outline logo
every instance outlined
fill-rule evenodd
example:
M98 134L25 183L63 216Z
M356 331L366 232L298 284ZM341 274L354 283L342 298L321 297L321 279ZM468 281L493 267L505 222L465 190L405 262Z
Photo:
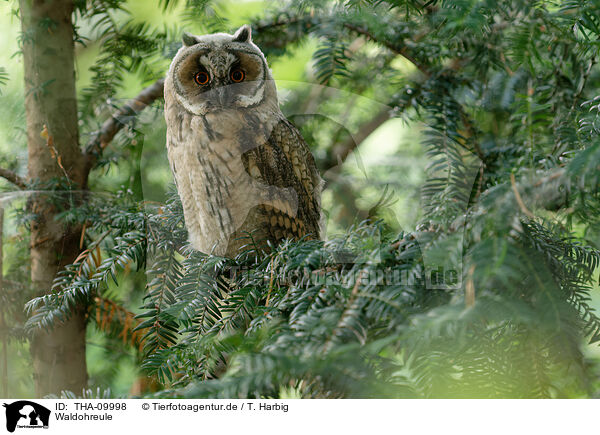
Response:
M6 427L9 432L14 432L16 428L26 428L30 429L41 428L48 428L51 411L43 406L31 401L22 400L7 404L2 404L6 409Z

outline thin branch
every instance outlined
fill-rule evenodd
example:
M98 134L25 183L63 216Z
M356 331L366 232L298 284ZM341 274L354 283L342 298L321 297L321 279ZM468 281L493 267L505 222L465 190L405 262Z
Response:
M368 137L381 125L390 119L390 110L387 107L378 113L371 119L360 127L359 131L355 135L348 137L348 139L341 143L333 146L330 151L320 165L320 166L324 172L334 168L344 162L349 155Z
M302 18L306 17L294 17L284 20L280 20L272 22L269 22L265 24L261 24L259 23L253 26L252 25L253 34L262 32L278 27L287 26L301 22Z
M566 172L564 168L561 168L547 176L541 179L534 184L534 187L538 187L543 186L548 183L563 176Z
M377 37L366 28L349 23L344 23L343 26L348 29L363 36L372 41L380 44L392 51L404 57L416 66L425 76L429 77L431 74L429 68L417 60L412 53L411 54L406 46L399 46L390 42Z
M522 212L529 217L533 219L535 217L532 212L528 209L524 203L520 194L517 187L515 178L514 173L511 173L510 176L511 183L513 192L515 196L518 205Z
M139 95L129 101L112 115L102 126L100 130L96 133L88 143L85 152L85 174L87 175L101 155L104 149L108 146L115 136L126 124L126 120L138 114L157 99L163 98L164 82L164 78L161 78L151 85L141 91Z
M469 269L467 276L467 281L465 287L465 304L467 308L473 307L475 303L475 289L473 280L473 276L475 269L475 263Z
M22 190L26 189L27 185L26 184L26 180L23 178L19 176L14 172L4 168L0 168L0 176L10 182L17 187Z

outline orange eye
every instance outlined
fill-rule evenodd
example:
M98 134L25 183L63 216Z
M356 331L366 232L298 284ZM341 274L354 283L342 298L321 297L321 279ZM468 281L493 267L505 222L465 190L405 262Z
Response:
M242 70L238 68L231 70L230 75L231 80L235 83L239 83L243 81L245 77L245 72Z
M209 76L206 72L202 71L201 71L197 73L196 72L195 78L194 76L195 82L199 85L206 85L209 81Z

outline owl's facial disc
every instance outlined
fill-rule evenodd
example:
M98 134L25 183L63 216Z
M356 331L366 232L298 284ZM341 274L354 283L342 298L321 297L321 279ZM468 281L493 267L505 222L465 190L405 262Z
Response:
M184 46L178 54L173 63L174 85L178 100L187 111L199 115L203 115L210 112L248 108L255 106L264 100L265 85L268 80L268 70L264 58L260 52L256 52L255 46L230 40L226 43L202 42L200 37L195 37L201 41L189 46Z

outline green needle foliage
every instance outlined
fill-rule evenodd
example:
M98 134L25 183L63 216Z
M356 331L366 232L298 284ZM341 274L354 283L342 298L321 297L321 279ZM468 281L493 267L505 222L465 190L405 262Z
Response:
M8 75L4 67L0 67L0 90L4 84L8 81Z
M597 366L585 347L600 340L600 319L592 308L600 256L600 123L600 75L597 65L600 30L600 0L543 1L519 0L411 0L328 2L296 0L271 9L253 22L255 41L271 57L283 55L309 39L319 43L311 67L314 81L384 101L393 116L424 124L423 146L430 164L422 193L423 217L414 231L402 232L374 216L337 237L322 241L288 241L260 253L249 237L246 249L234 260L198 253L188 247L181 205L173 189L164 205L146 206L126 192L112 198L90 199L62 216L74 223L88 222L85 253L56 277L54 294L30 300L27 328L50 327L83 303L94 317L96 296L111 299L109 282L122 283L121 273L134 267L147 272L148 280L135 327L143 336L140 366L159 383L154 394L163 397L375 397L404 398L477 397L590 397L598 394ZM113 94L121 72L134 68L147 77L145 54L175 46L173 32L152 32L144 25L111 26L108 11L120 2L93 2L98 8L80 12L96 16L104 39L93 87L84 91L84 113ZM206 12L209 30L227 30L227 21L217 19L209 1L194 2L193 19ZM431 271L440 265L455 272L445 286L433 286ZM320 130L334 131L326 118L303 126L307 137ZM288 107L301 105L302 95L289 98ZM316 154L335 145L319 144Z

